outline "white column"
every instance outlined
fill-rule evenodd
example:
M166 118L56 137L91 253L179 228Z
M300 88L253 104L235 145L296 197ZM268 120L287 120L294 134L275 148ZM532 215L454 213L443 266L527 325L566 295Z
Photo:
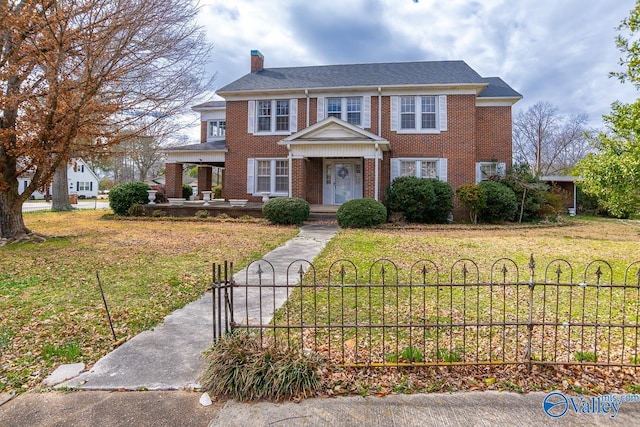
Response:
M292 196L292 177L293 173L292 162L292 155L291 148L290 144L287 145L288 153L289 174L288 178L289 182L288 197L291 198Z
M375 164L374 168L375 174L374 172L375 177L374 190L374 198L377 202L379 199L379 167L378 158L379 146L377 142L375 145L375 151L374 160Z

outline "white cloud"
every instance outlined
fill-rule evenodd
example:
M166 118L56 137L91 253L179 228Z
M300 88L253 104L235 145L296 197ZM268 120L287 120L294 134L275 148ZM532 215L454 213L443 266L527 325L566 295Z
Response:
M633 88L608 78L609 71L616 70L619 53L614 45L615 28L634 5L635 1L531 0L487 0L479 1L457 0L440 1L436 0L360 0L327 1L289 0L271 1L255 0L204 0L200 21L207 28L210 40L214 45L211 69L218 72L216 86L221 87L249 72L251 49L259 49L265 56L265 67L276 67L347 63L458 59L464 60L483 76L500 76L525 97L514 108L514 112L524 110L539 101L549 101L565 113L587 113L595 126L614 100L629 101L639 96Z

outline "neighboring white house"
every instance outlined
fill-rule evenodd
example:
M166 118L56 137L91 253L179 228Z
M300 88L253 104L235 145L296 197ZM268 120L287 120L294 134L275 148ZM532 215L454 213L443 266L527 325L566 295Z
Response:
M99 180L95 174L81 158L69 161L68 172L69 194L77 194L79 198L95 198L98 194ZM31 176L26 175L19 179L19 193L21 194L29 185L31 181ZM40 192L33 192L32 199L44 199L45 195ZM49 191L51 194L51 186Z

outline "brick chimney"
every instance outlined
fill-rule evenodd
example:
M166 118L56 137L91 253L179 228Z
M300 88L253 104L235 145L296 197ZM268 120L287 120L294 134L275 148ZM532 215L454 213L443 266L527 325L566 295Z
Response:
M252 50L251 53L251 73L255 73L263 69L264 67L264 56L257 50Z

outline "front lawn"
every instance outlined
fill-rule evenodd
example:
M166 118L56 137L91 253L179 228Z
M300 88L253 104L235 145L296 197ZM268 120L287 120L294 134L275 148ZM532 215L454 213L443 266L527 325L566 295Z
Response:
M293 237L299 231L294 227L276 227L259 222L159 221L102 220L103 211L76 211L67 213L42 212L25 214L25 224L32 230L52 237L45 243L0 246L0 391L23 391L36 385L61 363L84 362L90 365L111 350L113 342L97 282L96 270L100 275L118 338L130 337L157 324L168 314L203 295L211 280L211 263L227 260L234 261L236 270Z
M591 261L603 259L601 284L624 284L625 268L640 260L640 222L584 218L557 225L421 226L364 230L342 230L315 261L316 286L304 287L302 295L297 288L275 318L279 324L305 325L303 347L316 350L331 361L350 366L423 364L427 367L390 370L386 368L339 371L326 378L335 389L384 394L396 390L397 381L408 381L413 391L484 389L534 390L560 388L573 392L635 391L638 386L635 368L596 368L571 366L593 362L639 365L638 334L634 328L639 320L638 263L629 271L626 278L628 289L594 286L595 268L591 269L583 287L584 269ZM434 281L433 264L425 263L429 269L426 286L422 286L421 264L409 275L412 264L421 259L429 259L439 267L438 283ZM535 289L531 297L532 326L529 330L529 264L532 253L535 261ZM298 345L301 341L300 329L280 329L279 339ZM559 362L556 367L535 366L531 375L521 362ZM499 262L494 269L493 286L487 285L492 266L499 258L511 258L515 263ZM540 282L555 283L559 263L561 268L561 282L572 286L542 286ZM450 368L433 365L476 363L484 366ZM463 265L468 271L467 286L461 286ZM501 272L504 263L510 271L503 286ZM518 285L511 284L516 265L519 271ZM564 259L545 272L546 267L555 259ZM306 285L311 284L312 274L306 274ZM505 366L489 367L501 361ZM410 281L418 286L406 287ZM342 266L346 273L343 281Z

